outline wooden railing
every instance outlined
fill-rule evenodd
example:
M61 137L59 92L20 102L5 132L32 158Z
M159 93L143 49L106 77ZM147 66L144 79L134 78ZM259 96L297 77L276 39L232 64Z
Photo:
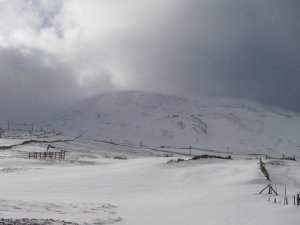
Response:
M66 153L67 152L62 150L59 152L53 152L49 151L45 152L29 152L28 157L30 159L57 159L62 160L60 159L65 159Z

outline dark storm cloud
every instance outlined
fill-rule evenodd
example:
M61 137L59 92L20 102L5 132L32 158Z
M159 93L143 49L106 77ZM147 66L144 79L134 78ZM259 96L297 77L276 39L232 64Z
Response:
M0 48L0 112L2 118L36 118L66 106L79 99L102 92L119 89L136 89L152 91L171 92L178 94L205 94L248 98L294 110L300 111L300 92L298 86L300 82L300 25L300 0L179 0L151 1L125 0L121 2L89 0L87 4L82 1L63 1L59 0L27 1L15 0L3 2L0 8L0 46L7 46ZM11 16L15 10L17 15Z
M35 120L43 118L43 116L48 116L58 108L64 108L65 104L70 104L79 97L81 93L72 76L72 72L65 66L50 55L40 51L29 49L24 49L0 48L0 106L1 120L10 119L28 119Z
M6 48L0 47L0 121L12 119L18 121L34 121L46 119L56 113L61 112L76 102L89 96L108 90L115 90L111 80L111 74L107 71L89 73L82 81L75 75L76 71L68 64L61 62L53 55L41 50L26 48Z
M300 59L299 55L300 49L300 27L298 23L300 19L300 2L295 0L281 1L277 0L251 1L238 0L222 1L218 0L206 1L189 0L175 6L171 14L163 15L154 15L161 18L158 22L146 24L129 35L124 52L128 63L134 68L134 80L144 88L162 90L167 87L176 92L190 92L251 98L268 103L274 104L296 110L300 110L300 102L296 99L300 97L298 85L300 81Z

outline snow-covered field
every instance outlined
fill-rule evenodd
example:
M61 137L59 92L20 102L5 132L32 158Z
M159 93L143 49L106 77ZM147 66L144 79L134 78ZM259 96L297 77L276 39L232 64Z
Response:
M0 146L9 146L21 144L24 140L18 139L0 139Z
M279 158L283 155L300 158L300 114L243 100L231 99L211 99L201 98L191 99L145 92L121 92L100 95L81 102L64 114L54 119L38 123L24 123L10 122L10 129L4 129L0 141L0 224L15 224L19 225L40 224L46 225L73 224L173 225L234 225L281 224L298 225L300 220L300 206L294 206L293 197L300 192L300 165L299 161L267 160L266 166L274 186L279 192L279 196L269 195L265 193L257 195L268 183L259 168L258 162L260 157L265 160L266 155ZM66 160L28 159L30 152L44 152L51 143L50 151L66 151ZM214 159L188 160L194 155L210 154L226 157L230 154L234 160ZM283 204L285 185L289 202L288 206ZM166 163L181 156L184 161ZM0 127L6 127L3 122ZM23 141L34 140L28 143Z
M234 225L281 224L298 225L300 220L299 207L293 205L292 196L300 191L300 162L285 161L280 163L270 162L266 164L272 180L276 184L280 196L276 197L277 203L273 203L274 197L266 194L261 195L257 194L267 183L259 169L258 160L254 157L249 156L233 155L233 160L210 159L175 163L167 163L171 158L162 156L165 154L144 148L135 148L91 141L77 140L73 142L54 143L55 148L68 151L65 161L27 159L28 151L44 151L47 144L33 144L15 147L12 150L0 150L0 218L17 218L40 219L40 224L46 224L46 219L56 220L51 224L64 224L57 222L62 220L80 224L168 225L196 225L200 224L213 225ZM284 186L287 186L290 206L283 205ZM113 159L117 157L125 159Z

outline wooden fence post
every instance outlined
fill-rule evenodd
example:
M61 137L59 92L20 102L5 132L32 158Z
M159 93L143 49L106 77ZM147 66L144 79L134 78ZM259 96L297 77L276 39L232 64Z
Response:
M59 152L30 152L28 153L28 157L29 159L33 158L38 159L38 158L41 159L48 159L46 158L53 159L65 159L66 151L62 150Z

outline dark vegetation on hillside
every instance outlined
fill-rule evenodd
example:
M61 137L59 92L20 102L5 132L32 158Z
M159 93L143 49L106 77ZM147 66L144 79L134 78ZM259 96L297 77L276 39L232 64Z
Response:
M219 159L232 160L232 157L231 156L223 157L224 156L210 155L204 154L202 155L198 155L191 158L192 159L185 160L181 158L179 158L175 160L173 159L167 162L168 163L172 163L176 162L175 163L194 160L206 159L210 159L214 158Z

